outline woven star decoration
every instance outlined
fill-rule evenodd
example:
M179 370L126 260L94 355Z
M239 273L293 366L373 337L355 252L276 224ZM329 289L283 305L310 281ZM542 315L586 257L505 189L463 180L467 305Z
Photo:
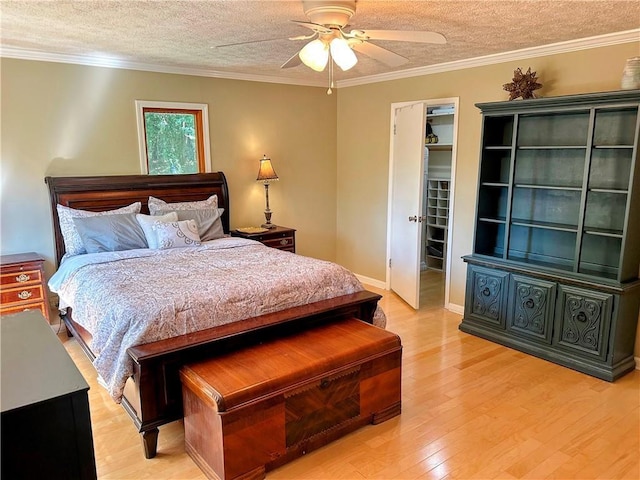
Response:
M520 68L519 68L514 71L513 81L503 85L503 89L509 92L509 100L513 100L519 97L524 99L537 98L533 91L542 87L542 84L538 83L537 82L536 72L531 72L530 66L525 74Z

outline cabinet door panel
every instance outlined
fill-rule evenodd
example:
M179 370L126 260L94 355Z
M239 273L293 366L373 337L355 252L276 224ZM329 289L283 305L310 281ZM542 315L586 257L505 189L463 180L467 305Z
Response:
M560 285L558 298L556 322L556 331L553 339L557 344L576 353L584 354L590 357L606 358L608 338L612 312L613 300L612 295L587 290L568 286Z
M509 304L509 312L507 324L507 329L513 333L549 344L551 343L553 319L556 291L555 283L513 274L510 281Z
M467 289L467 295L471 296L473 302L467 302L467 310L465 317L474 319L504 329L505 325L505 310L508 291L508 273L475 266L469 266Z

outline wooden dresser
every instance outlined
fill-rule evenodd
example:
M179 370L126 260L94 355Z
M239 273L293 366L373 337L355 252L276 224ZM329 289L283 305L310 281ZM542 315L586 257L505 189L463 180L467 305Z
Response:
M0 315L35 309L39 310L50 324L50 314L43 266L44 258L34 252L20 254L4 255L0 256Z
M291 228L281 226L277 226L264 233L251 234L240 232L236 230L231 231L232 236L245 238L258 241L270 247L295 253L295 234L296 230Z
M1 353L1 475L3 479L96 479L96 471L88 397L87 393L89 386L50 327L36 309L3 317L0 323Z

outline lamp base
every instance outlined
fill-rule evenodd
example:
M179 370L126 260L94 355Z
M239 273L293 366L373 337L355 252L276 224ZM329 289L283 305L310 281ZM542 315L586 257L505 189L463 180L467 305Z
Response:
M276 225L271 223L266 223L261 225L261 228L271 229L276 227Z

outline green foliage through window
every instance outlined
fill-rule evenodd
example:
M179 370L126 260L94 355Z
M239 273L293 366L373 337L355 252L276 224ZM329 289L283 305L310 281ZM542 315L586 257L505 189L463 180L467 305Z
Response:
M199 173L199 165L197 154L196 119L194 114L186 113L152 112L146 110L144 114L149 175Z

